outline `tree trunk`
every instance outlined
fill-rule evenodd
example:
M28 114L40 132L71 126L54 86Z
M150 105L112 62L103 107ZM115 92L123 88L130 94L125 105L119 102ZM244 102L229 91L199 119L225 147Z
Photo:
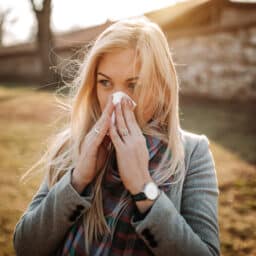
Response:
M41 9L37 8L33 0L31 0L32 5L34 11L36 15L38 25L37 36L37 46L38 56L40 61L41 71L41 77L40 81L42 85L46 86L51 85L56 81L56 76L51 68L55 66L56 62L54 57L53 50L54 44L50 26L51 18L51 0L43 0Z

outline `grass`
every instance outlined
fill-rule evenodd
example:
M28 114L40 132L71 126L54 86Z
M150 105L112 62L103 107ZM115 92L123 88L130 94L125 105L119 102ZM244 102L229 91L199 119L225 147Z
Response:
M216 166L220 192L219 203L219 216L221 247L222 255L228 256L239 255L256 255L256 248L255 244L256 238L256 226L255 221L256 205L255 201L256 189L256 125L253 121L256 113L255 102L243 103L203 100L196 99L182 98L180 115L182 126L187 129L194 132L206 134L210 140L210 146L213 153Z
M240 256L247 255L251 256L256 254L256 248L254 244L256 240L256 225L254 220L256 208L255 198L256 192L256 181L255 177L256 165L256 135L253 120L255 116L255 109L252 104L246 103L219 102L214 101L182 98L180 112L182 127L193 132L206 134L210 140L210 146L214 156L220 189L219 212L220 232L222 255L227 256L235 255ZM46 140L51 133L56 130L59 124L57 117L61 116L60 112L56 111L53 94L46 91L39 91L22 86L14 87L3 85L0 89L0 167L1 174L0 187L1 202L0 207L0 256L7 256L14 255L12 240L13 229L19 218L27 206L38 187L41 176L33 178L26 185L19 182L20 175L37 160L46 147Z

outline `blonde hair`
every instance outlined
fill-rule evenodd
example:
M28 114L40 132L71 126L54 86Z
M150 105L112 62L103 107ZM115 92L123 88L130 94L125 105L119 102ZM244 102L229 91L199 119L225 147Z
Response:
M41 164L47 175L49 189L68 171L72 168L74 168L81 153L81 145L85 137L95 123L99 118L101 114L99 103L96 96L95 83L95 76L98 64L101 58L104 54L125 49L134 49L139 57L140 63L140 70L139 77L141 82L140 86L135 87L134 94L139 96L135 113L139 126L144 134L156 137L163 141L167 145L167 149L152 177L158 185L162 184L181 170L180 177L184 177L184 168L180 168L184 163L184 151L180 134L179 110L178 97L179 87L176 73L166 37L158 25L143 17L118 21L107 28L99 35L86 55L79 69L78 76L69 84L72 88L70 92L71 102L67 110L67 115L70 117L66 127L56 135L45 154L31 169L34 169ZM94 195L91 208L85 213L84 224L84 231L87 254L93 240L110 231L105 219L103 210L101 184L104 174L104 170L96 178L94 190ZM150 105L153 111L153 122L147 123L143 117L143 110ZM102 170L106 169L108 162L106 162Z

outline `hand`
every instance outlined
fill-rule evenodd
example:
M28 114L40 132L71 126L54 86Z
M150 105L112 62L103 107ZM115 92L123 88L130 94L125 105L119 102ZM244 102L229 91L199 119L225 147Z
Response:
M100 170L102 165L105 163L106 157L106 149L102 143L107 140L106 134L109 130L109 128L111 121L111 116L114 110L114 105L112 102L112 97L110 96L107 104L101 116L91 130L86 136L82 144L81 149L81 153L79 157L78 162L73 172L72 179L72 184L78 192L82 192L83 188L92 181L97 174ZM100 132L98 135L93 128L97 128Z
M110 124L110 137L114 145L116 152L117 161L120 177L123 183L126 188L131 194L135 194L141 192L144 184L149 181L153 181L148 170L149 158L149 154L146 143L146 140L141 131L134 114L132 110L132 106L127 102L127 99L123 98L121 102L117 104L115 110L116 120L116 124ZM120 135L127 129L128 134L125 136Z

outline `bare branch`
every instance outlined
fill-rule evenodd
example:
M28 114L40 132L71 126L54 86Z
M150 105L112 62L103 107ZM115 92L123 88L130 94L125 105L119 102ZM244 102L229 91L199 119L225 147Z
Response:
M36 14L37 11L36 6L33 0L30 0L33 10Z

